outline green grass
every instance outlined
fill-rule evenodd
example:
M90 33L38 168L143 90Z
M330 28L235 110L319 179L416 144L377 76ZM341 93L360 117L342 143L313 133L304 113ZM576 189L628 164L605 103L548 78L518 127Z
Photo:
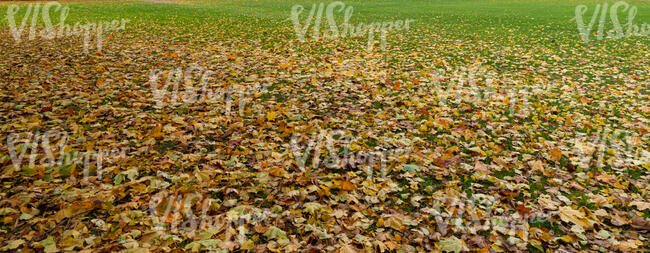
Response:
M560 49L568 44L582 49L597 49L602 46L609 50L614 50L622 56L640 49L634 47L645 42L647 47L648 38L633 38L626 40L630 47L618 47L622 42L618 40L607 40L587 46L580 40L575 21L572 21L576 5L586 4L589 8L585 18L589 18L596 4L603 1L537 1L533 0L525 1L440 0L430 1L384 1L345 1L346 6L351 6L355 9L350 23L385 21L411 19L415 20L409 32L403 32L408 38L401 49L415 48L420 43L426 43L440 35L450 39L483 41L496 46L510 46L547 47L551 49ZM182 33L188 31L201 31L192 36L237 36L245 38L258 38L276 42L295 38L291 21L289 21L291 7L296 4L304 5L305 9L301 17L301 22L316 1L283 1L267 0L245 1L230 1L191 1L178 4L165 4L141 2L70 3L65 5L71 7L66 23L99 21L123 18L131 18L136 24L157 27L151 32L163 32ZM650 4L646 1L627 1L638 8L636 23L650 22ZM0 13L6 14L6 4L1 4ZM337 13L337 18L342 19L342 13ZM5 26L7 19L2 19Z

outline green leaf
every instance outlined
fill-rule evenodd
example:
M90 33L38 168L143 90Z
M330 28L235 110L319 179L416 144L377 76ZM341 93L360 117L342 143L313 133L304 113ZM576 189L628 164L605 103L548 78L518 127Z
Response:
M454 236L443 239L443 240L440 241L438 245L438 249L444 252L455 252L457 253L462 251L463 247L463 240L459 239Z
M125 180L125 176L123 174L119 174L115 176L113 180L114 184L120 184Z
M419 166L410 164L407 165L403 165L401 169L412 173L417 171L418 172L420 171Z
M274 226L271 226L264 234L265 237L267 237L267 239L278 239L287 238L286 234L287 233L282 230Z
M44 252L49 253L53 252L57 252L59 251L56 246L56 241L54 237L50 236L47 237L47 238L40 242L41 246L45 247L44 248Z
M18 248L19 246L23 245L25 241L21 239L16 239L18 240L13 240L9 241L7 245L0 249L0 250L5 251L13 250Z

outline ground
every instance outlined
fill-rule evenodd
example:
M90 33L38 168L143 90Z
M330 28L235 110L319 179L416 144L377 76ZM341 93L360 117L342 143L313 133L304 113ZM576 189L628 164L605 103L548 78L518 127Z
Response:
M290 17L294 4L305 6L298 22L304 26L313 2L255 0L220 1L62 1L70 9L65 23L71 25L117 20L123 27L104 32L101 43L93 32L84 48L84 35L29 39L29 22L17 43L6 15L14 2L0 2L0 112L0 181L0 246L2 250L73 251L241 250L270 251L322 250L327 251L556 251L649 251L650 226L649 97L650 62L648 36L597 39L594 27L587 42L582 39L574 16L577 5L587 6L584 22L588 23L599 1L474 0L344 1L355 9L349 24L413 20L408 29L389 32L383 48L379 37L369 50L367 36L315 38L309 29L301 42ZM638 10L634 20L639 26L650 21L650 2L628 1ZM23 2L15 19L18 27L29 2ZM337 21L343 22L343 12L336 12Z

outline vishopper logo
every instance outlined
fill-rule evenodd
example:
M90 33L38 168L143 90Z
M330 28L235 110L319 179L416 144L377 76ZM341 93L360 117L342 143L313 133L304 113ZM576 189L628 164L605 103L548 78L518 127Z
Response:
M496 73L488 67L474 65L469 67L462 67L452 71L447 71L440 69L431 73L439 105L446 107L455 107L464 103L482 106L489 106L493 109L500 108L504 110L507 117L513 117L525 118L532 115L538 106L534 103L538 98L550 95L557 96L558 93L563 93L557 99L569 102L574 96L582 97L589 96L589 94L565 84L566 82L559 80L549 80L539 77L526 84L520 83L516 80L506 81L511 85L507 87L500 87L505 81L498 78ZM572 145L574 155L572 159L583 168L596 167L600 168L608 166L614 168L620 168L628 166L641 166L648 163L648 152L643 147L643 143L648 143L647 135L642 136L632 131L617 129L603 128L587 134L578 134L577 138L566 139L567 143Z
M321 130L315 138L307 138L306 136L296 133L292 135L290 145L291 151L297 166L302 172L309 172L320 169L322 165L330 169L361 169L365 171L368 177L372 176L375 170L380 171L382 177L386 176L386 162L392 157L409 157L410 147L402 148L401 147L390 149L365 151L355 144L359 141L351 135L348 131L342 130ZM321 155L325 156L321 161Z
M649 142L647 135L642 136L630 131L618 129L603 128L593 133L587 134L583 134L573 140L573 146L574 152L578 155L573 159L581 168L602 168L606 167L618 169L635 166L642 166L650 162L650 153L644 149L644 144Z
M57 2L48 2L41 7L41 3L32 4L28 4L19 26L17 26L16 17L22 6L14 4L10 5L7 9L7 14L6 18L10 27L10 31L16 43L20 43L27 21L31 18L31 25L29 28L29 33L28 40L34 40L38 36L49 41L55 38L60 38L83 35L83 44L84 52L88 53L90 46L90 42L93 31L95 34L95 40L98 51L101 51L104 42L103 33L109 31L119 31L125 29L125 24L131 21L129 19L113 20L110 22L88 23L84 24L76 23L72 26L64 23L70 10L69 6L63 6ZM54 12L59 12L59 19L58 28L54 28L51 16L52 8ZM45 28L39 32L36 30L40 13Z
M628 38L632 36L648 36L650 33L650 24L644 23L640 25L633 23L639 9L635 6L631 6L626 2L621 1L614 3L610 8L608 3L601 4L597 4L587 25L583 16L587 13L588 9L587 5L578 5L575 9L575 16L572 20L576 21L578 29L581 39L586 43L590 42L590 36L598 19L598 29L596 33L596 40L603 40L603 38L615 39ZM627 13L627 23L622 25L618 17L619 11L623 13ZM612 30L607 31L605 35L605 25L607 22L607 17L608 13L612 24Z
M347 6L342 2L336 1L329 4L325 7L324 3L320 3L319 5L313 4L309 13L305 21L301 25L300 16L305 9L302 5L294 5L291 10L291 15L290 19L293 23L294 29L299 40L304 41L310 27L312 28L312 39L316 40L321 37L321 24L324 10L327 20L327 25L323 34L323 37L330 39L359 36L368 36L367 50L372 50L375 40L375 35L379 35L381 39L381 47L385 49L388 32L394 31L409 30L411 23L415 21L412 19L378 22L367 24L360 22L356 26L349 23L353 13L353 6ZM344 18L343 22L339 27L336 22L334 12L344 12Z
M244 206L233 207L224 214L217 215L216 210L225 203L219 204L219 200L211 198L204 198L200 193L195 193L184 195L170 195L167 191L152 197L149 202L149 207L148 211L155 225L153 230L160 231L168 231L172 233L177 233L181 231L189 232L199 230L219 229L225 226L233 226L237 228L245 224L250 224L253 226L266 222L271 214L271 211ZM245 239L245 233L237 237L241 244ZM200 211L195 214L195 210Z
M121 149L117 148L108 150L103 149L99 150L88 150L83 152L79 152L71 149L69 145L70 136L69 132L54 130L43 132L38 131L34 132L13 133L8 135L6 142L11 161L15 171L25 174L32 174L37 173L34 169L41 167L54 174L66 176L72 175L74 169L78 167L83 170L83 177L87 178L94 172L98 179L102 179L102 171L104 162L114 162L126 157L127 149L123 148ZM29 150L28 164L24 164L26 152ZM52 168L58 168L58 170L52 170Z
M471 104L477 106L488 106L494 109L501 108L507 116L515 116L524 117L531 113L533 105L531 101L534 101L536 96L544 96L544 94L551 93L559 86L559 83L540 77L535 78L528 83L524 83L520 80L510 80L500 78L499 74L491 66L475 64L470 66L460 67L451 70L445 69L439 69L432 71L428 74L433 85L433 92L436 96L438 101L438 105L444 107L455 107L463 104ZM507 82L509 85L502 85Z
M168 104L173 105L184 104L207 103L223 103L225 115L231 115L231 108L237 106L240 115L244 115L244 110L247 104L251 102L255 98L266 92L265 86L261 85L246 86L225 88L221 87L213 88L214 77L216 73L208 69L197 66L191 66L184 69L181 67L164 70L157 69L150 72L148 83L151 89L156 108L161 108Z
M517 208L523 212L511 213L507 212L499 206L503 204L499 201L498 197L482 194L473 194L471 197L459 196L459 192L451 191L434 193L432 206L421 208L422 211L429 214L431 220L435 221L437 232L444 236L453 233L476 233L480 231L497 231L501 234L507 235L518 234L523 234L527 239L530 228L529 224L550 221L552 216L556 215L558 211L550 211L530 213L531 209L524 206ZM526 247L526 242L519 239L503 241L511 246L522 247Z
M466 95L474 96L475 98L484 99L486 93L494 92L495 90L490 86L496 77L496 73L488 66L476 64L468 67L460 67L450 71L443 69L438 69L433 72L433 82L441 105L449 106L449 105L461 102ZM482 84L485 86L480 86L477 84Z

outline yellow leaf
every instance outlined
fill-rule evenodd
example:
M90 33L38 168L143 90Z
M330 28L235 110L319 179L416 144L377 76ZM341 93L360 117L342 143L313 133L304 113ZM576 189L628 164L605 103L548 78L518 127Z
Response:
M623 252L632 252L636 250L637 250L639 245L643 245L644 244L640 241L632 239L628 239L630 240L620 242L617 247L620 250Z
M245 250L253 249L255 245L255 243L251 240L249 240L245 242L241 245L240 249Z
M481 156L485 156L487 154L483 151L482 151L480 147L476 146L476 147L469 148L469 150L477 153L481 155Z
M197 171L199 172L195 172L195 176L199 182L209 181L210 177L212 173L209 171Z
M529 161L528 163L532 170L532 172L536 172L543 173L544 171L544 166L542 162L542 161L539 160Z
M560 237L560 240L564 241L566 243L571 243L573 242L573 238L572 237L568 235L563 235L565 236Z
M273 121L275 119L276 115L277 114L273 111L269 111L271 112L267 112L266 117L268 121Z
M93 122L93 119L86 117L82 119L78 122L82 123L86 123Z
M393 228L394 229L398 231L402 231L404 229L404 225L402 224L401 220L394 216L391 216L384 220L383 224L381 224L385 227Z
M176 131L177 129L173 126L170 124L168 124L163 127L163 131L166 133L171 133Z
M542 208L552 210L557 210L558 208L557 206L561 204L551 199L551 196L546 194L543 194L538 197L538 202Z
M454 121L449 118L439 118L433 123L438 127L444 129L446 129L450 127L450 126L453 122Z
M184 118L179 116L173 116L171 120L176 123L181 124L187 124L184 120Z
M589 220L582 211L573 209L573 208L566 206L562 207L560 207L559 211L559 215L561 220L568 223L572 223L580 226L586 230L587 229L591 229L596 222L592 220Z
M76 208L72 207L68 207L58 211L54 216L55 220L58 222L59 222L64 219L72 216L73 215L74 215Z

